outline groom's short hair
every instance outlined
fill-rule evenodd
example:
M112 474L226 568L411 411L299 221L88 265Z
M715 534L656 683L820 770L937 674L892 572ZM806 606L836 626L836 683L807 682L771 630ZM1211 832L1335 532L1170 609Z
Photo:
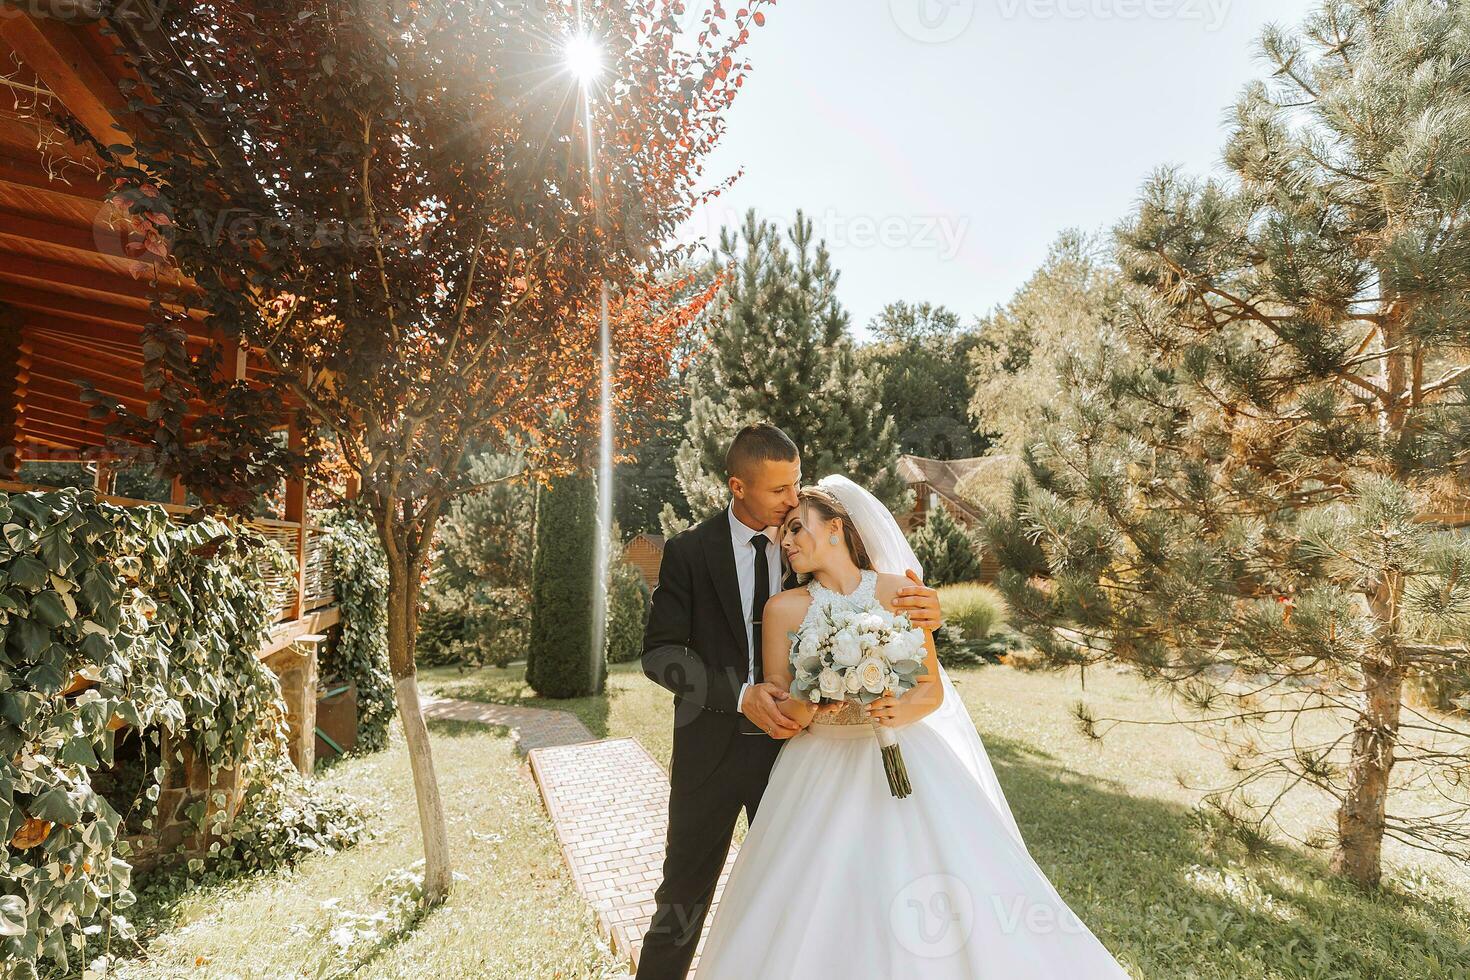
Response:
M799 451L794 441L775 425L763 422L745 426L736 435L725 454L725 465L727 477L747 477L756 464L772 461L789 461L799 458Z

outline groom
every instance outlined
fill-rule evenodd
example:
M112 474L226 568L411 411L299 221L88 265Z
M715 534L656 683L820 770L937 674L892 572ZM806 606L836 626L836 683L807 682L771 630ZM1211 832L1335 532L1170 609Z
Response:
M687 975L742 806L752 822L781 743L800 730L778 707L787 691L762 679L760 619L767 598L797 583L784 573L776 532L796 503L802 468L796 444L776 426L764 422L742 428L727 450L725 464L732 500L727 509L667 542L645 634L642 664L646 675L675 694L675 723L664 878L655 895L657 907L641 950L638 980L681 980ZM915 626L937 628L940 622L937 593L916 583L900 592L896 605L906 610Z

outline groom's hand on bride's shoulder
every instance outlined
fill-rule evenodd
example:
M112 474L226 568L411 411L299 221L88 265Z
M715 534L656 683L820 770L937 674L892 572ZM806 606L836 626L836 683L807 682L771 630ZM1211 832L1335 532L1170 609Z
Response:
M746 690L740 707L742 714L773 738L778 739L789 738L801 730L801 726L782 712L777 702L789 699L790 695L775 684L764 682L749 686Z
M905 573L912 584L897 591L894 604L897 611L905 613L913 626L930 631L937 631L942 625L943 621L937 591L925 585L911 568Z

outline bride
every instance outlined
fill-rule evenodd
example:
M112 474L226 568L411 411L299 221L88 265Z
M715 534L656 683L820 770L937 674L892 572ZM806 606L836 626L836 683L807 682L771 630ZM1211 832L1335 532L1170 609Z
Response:
M781 708L806 729L784 745L771 773L758 818L751 826L722 895L696 974L696 980L734 980L814 977L935 980L1058 978L1082 980L1128 976L1063 901L1030 856L969 716L927 637L927 674L902 697L818 707L792 697ZM834 476L800 492L799 503L782 528L780 542L794 572L809 577L805 586L775 595L765 609L762 647L765 679L790 687L789 633L831 608L890 607L908 569L923 573L892 516L870 493L844 477ZM873 719L896 730L914 794L902 800L891 796L872 729Z

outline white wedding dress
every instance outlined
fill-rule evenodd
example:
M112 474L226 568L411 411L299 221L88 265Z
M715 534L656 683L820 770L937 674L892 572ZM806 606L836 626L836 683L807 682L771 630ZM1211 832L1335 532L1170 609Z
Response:
M896 729L914 795L898 800L889 791L873 729L857 704L820 719L784 745L723 893L695 974L696 980L830 980L1091 980L1128 977L1118 963L1066 905L1028 853L965 707L945 675L945 704L926 719ZM879 526L888 511L857 506L862 489L841 477L821 482L840 493L880 570L917 566L898 529ZM832 605L864 607L873 603L877 574L866 571L855 593L841 596L812 581L810 619Z

